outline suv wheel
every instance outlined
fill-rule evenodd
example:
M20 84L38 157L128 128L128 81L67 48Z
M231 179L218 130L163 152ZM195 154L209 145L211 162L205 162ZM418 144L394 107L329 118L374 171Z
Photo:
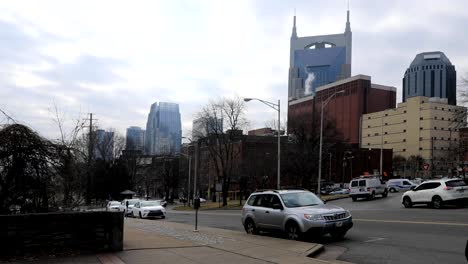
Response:
M301 232L298 225L294 222L291 222L287 224L286 229L287 234L288 238L288 239L293 240L299 240L301 235Z
M357 201L357 197L355 196L351 196L353 202Z
M434 196L432 200L432 204L433 208L437 209L441 209L443 207L443 203L442 199L438 196Z
M410 198L408 197L404 197L403 202L404 207L407 208L411 208L412 206L412 202Z
M245 225L244 227L247 234L255 235L258 234L258 231L256 227L254 222L250 218L246 220Z
M369 201L370 200L374 200L375 198L375 192L373 191L371 195L368 196Z
M392 187L393 188L391 188L388 190L392 193L396 192L396 189Z

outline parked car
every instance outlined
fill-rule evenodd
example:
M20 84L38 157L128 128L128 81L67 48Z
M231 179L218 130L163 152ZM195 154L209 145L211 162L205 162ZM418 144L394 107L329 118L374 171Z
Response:
M402 196L401 201L405 208L411 208L415 204L427 204L437 209L441 208L446 204L468 204L468 185L461 179L441 179L439 180L432 180L422 183L412 190L405 192Z
M411 189L411 188L415 188L417 185L417 184L412 182L412 181L405 179L390 179L387 183L387 189L391 192L407 191Z
M166 211L164 207L162 206L160 201L140 201L136 202L132 209L133 213L132 212L133 217L146 218L152 218L159 217L162 219L164 219L166 215Z
M349 194L350 192L350 190L348 189L338 188L333 190L328 194L332 195L341 194Z
M388 194L388 190L386 185L381 182L380 177L376 176L361 176L361 177L354 179L350 182L350 195L353 201L355 201L359 198L366 198L371 200L375 199L375 195L381 195L384 199Z
M106 207L106 210L109 211L122 211L121 204L120 202L116 201L109 201Z
M350 212L340 207L326 204L312 192L301 190L274 190L272 191L259 191L251 194L243 208L241 220L245 229L248 234L256 234L262 230L278 230L286 233L289 239L296 240L300 238L304 235L319 236L329 234L333 237L338 238L342 238L353 225L352 218Z
M124 199L121 204L122 209L123 207L124 215L127 216L132 216L133 211L132 210L133 206L140 200L138 199ZM128 206L127 204L128 202Z

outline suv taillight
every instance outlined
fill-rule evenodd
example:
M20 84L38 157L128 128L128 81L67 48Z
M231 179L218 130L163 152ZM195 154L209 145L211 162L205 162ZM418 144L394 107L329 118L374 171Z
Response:
M445 189L443 190L451 190L454 188L452 187L447 186L443 188Z
M371 189L372 188L367 188L367 191L370 191Z

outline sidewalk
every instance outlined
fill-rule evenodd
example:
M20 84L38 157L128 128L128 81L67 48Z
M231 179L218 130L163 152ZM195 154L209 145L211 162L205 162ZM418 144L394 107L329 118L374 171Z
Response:
M166 264L191 263L216 264L220 263L227 264L237 264L241 263L250 264L279 263L307 263L311 264L328 263L346 263L341 261L331 262L306 257L323 248L323 245L305 242L300 242L258 235L254 236L241 232L212 228L200 227L198 232L193 232L193 226L189 225L169 222L162 220L146 220L125 218L124 251L120 252L90 256L80 256L72 258L62 258L35 262L44 263L65 263L114 264L137 263L142 264L151 263Z

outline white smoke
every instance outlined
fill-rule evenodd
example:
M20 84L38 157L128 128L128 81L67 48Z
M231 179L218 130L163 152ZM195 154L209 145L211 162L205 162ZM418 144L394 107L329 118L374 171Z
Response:
M309 95L313 93L312 88L312 84L315 79L315 74L312 72L308 72L308 75L306 80L305 81L305 95Z

